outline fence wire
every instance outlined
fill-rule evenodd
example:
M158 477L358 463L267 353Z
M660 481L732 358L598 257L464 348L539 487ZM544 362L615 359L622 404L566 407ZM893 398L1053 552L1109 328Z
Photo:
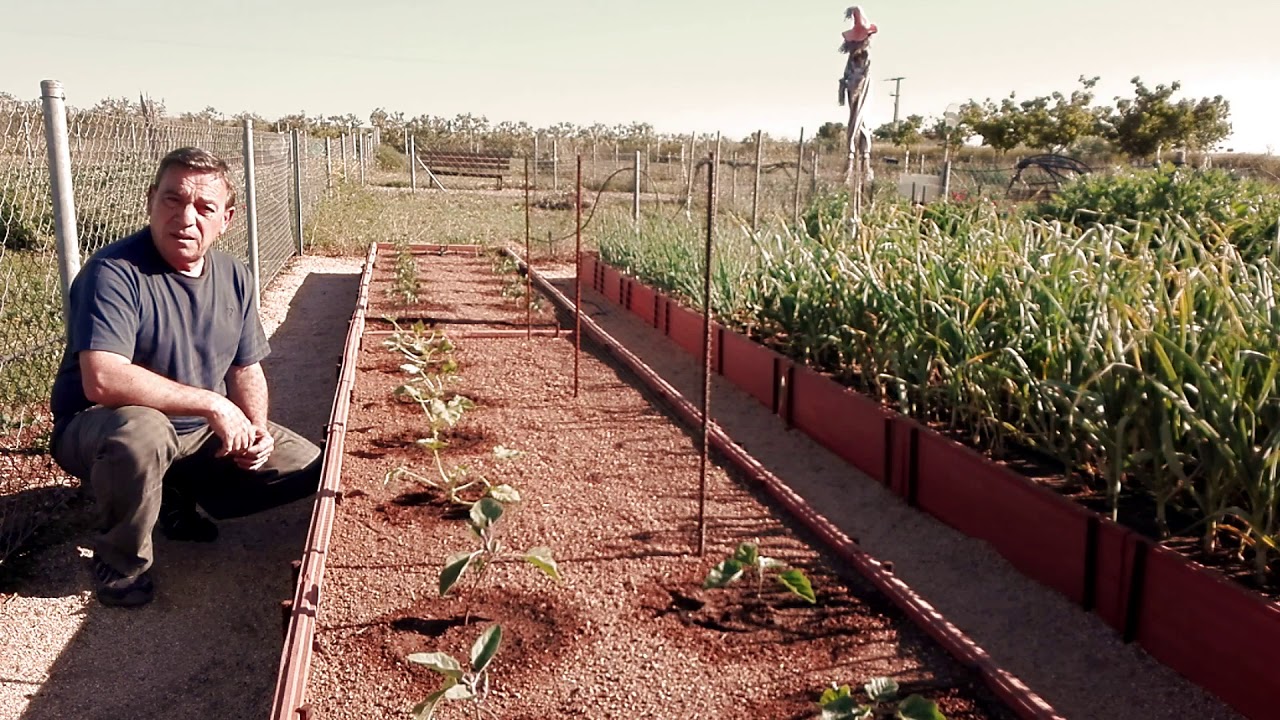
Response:
M76 483L60 471L47 452L51 424L47 400L63 348L65 334L44 121L39 102L0 103L0 564L10 557L74 491ZM67 116L68 142L81 262L106 245L146 226L145 198L160 159L172 149L197 145L228 161L239 201L237 218L217 246L249 263L248 227L244 189L244 130L241 126L123 114L71 110ZM265 288L298 249L298 208L304 225L323 200L330 183L323 139L300 136L297 156L300 185L295 189L293 140L289 133L254 131L260 285Z

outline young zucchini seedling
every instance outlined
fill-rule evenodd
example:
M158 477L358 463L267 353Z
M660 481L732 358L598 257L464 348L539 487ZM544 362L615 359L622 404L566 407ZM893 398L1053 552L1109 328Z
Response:
M406 478L441 491L449 502L456 505L470 506L483 497L490 497L504 504L520 503L521 497L518 489L507 483L493 484L485 476L471 473L466 466L459 465L449 470L445 470L438 451L433 452L438 479L417 473L407 466L400 466L389 472L384 479L384 484L388 484L397 479ZM498 460L508 460L521 456L522 452L497 445L492 452Z
M821 710L821 720L871 720L878 717L886 717L880 705L898 700L899 687L896 681L887 677L876 677L865 683L864 688L870 704L865 706L856 701L849 685L833 686L823 692L818 703ZM946 720L934 701L928 700L917 694L912 694L888 710L896 720Z
M479 718L482 710L497 718L498 716L483 706L490 687L488 672L491 661L498 651L502 637L502 627L496 624L483 631L470 650L470 671L465 671L457 659L444 652L410 654L407 658L409 662L427 667L443 676L444 684L412 709L414 720L432 720L437 704L444 700L471 700L474 704L476 717Z
M479 548L470 551L455 553L448 556L439 578L439 594L443 597L457 584L468 569L475 567L475 579L472 587L478 586L487 568L492 562L503 559L504 548L498 536L497 524L504 512L504 504L491 497L484 497L473 504L469 512L468 525L473 534L480 542ZM549 547L539 546L530 549L520 558L557 582L562 578Z
M742 579L749 571L756 575L756 597L759 598L763 589L764 579L767 572L776 572L779 584L792 594L812 604L816 602L816 595L808 578L801 570L788 567L780 561L760 554L757 543L744 542L738 545L731 557L718 564L710 571L703 584L703 588L723 588Z

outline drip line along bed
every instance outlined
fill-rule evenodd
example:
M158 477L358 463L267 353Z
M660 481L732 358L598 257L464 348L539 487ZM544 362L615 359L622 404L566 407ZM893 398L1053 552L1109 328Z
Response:
M875 676L893 677L903 697L914 694L936 701L947 718L1057 717L1049 708L839 532L825 524L727 437L713 438L716 464L707 471L707 553L697 554L700 451L691 408L669 388L648 390L625 365L626 352L584 318L584 351L575 354L574 317L543 300L527 315L515 263L473 247L373 246L367 258L329 426L326 465L288 622L272 718L407 717L446 677L407 658L448 652L466 669L473 644L487 629L500 625L503 639L489 666L485 708L497 717L816 718L818 694L833 683L860 686ZM452 422L430 421L417 396L406 397L405 354L387 345L437 342L443 333L454 345L435 357L457 363L440 399L467 398ZM704 578L745 542L779 562L758 587L752 578L718 589L703 589ZM441 598L441 569L479 546L469 524L498 533L503 546L482 569L473 563ZM475 502L485 487L505 503L502 517L486 527L482 501L470 506L449 500L445 481L454 481L458 500ZM813 604L774 581L781 570L801 570L813 584ZM472 716L466 700L442 701L436 717Z

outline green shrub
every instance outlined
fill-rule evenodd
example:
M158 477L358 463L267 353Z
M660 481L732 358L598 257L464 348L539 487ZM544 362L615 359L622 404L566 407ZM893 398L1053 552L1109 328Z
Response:
M43 217L32 217L24 211L22 204L5 188L0 188L0 246L9 250L27 250L38 249L43 246L42 236L51 236L53 232L51 219Z
M1184 220L1187 228L1198 236L1223 236L1235 245L1247 261L1271 254L1275 244L1277 221L1280 216L1280 190L1257 181L1238 178L1226 171L1177 169L1166 166L1159 169L1138 171L1115 176L1090 175L1069 184L1054 198L1035 207L1033 214L1046 219L1058 220L1084 228L1096 224L1117 225L1134 230L1139 223L1176 230ZM1172 241L1176 232L1146 233L1155 242Z
M379 170L390 172L408 172L409 168L407 155L388 144L384 143L377 146L375 153L375 161Z

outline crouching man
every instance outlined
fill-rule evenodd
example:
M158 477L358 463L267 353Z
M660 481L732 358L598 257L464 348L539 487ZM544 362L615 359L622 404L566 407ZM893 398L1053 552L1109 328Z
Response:
M216 539L219 528L197 508L216 519L243 516L309 496L317 488L322 453L312 442L268 420L268 391L261 362L270 352L256 304L255 281L243 263L213 246L235 215L235 193L225 161L199 148L181 148L162 158L146 198L149 226L97 251L85 265L71 286L67 345L53 386L51 407L55 423L51 444L52 455L63 469L84 481L95 498L98 529L91 542L95 595L103 605L132 607L150 603L156 591L148 570L153 562L152 532L156 526L172 540L206 542Z

